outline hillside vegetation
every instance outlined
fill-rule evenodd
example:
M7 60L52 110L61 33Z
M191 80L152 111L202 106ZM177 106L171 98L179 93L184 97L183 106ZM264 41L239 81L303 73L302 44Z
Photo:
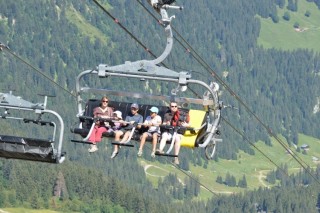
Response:
M275 23L270 18L266 19L260 17L261 24L261 28L260 33L258 40L258 44L263 46L265 48L272 48L284 50L308 49L313 51L320 52L320 45L319 41L320 33L320 10L316 7L314 3L303 0L298 2L298 10L293 12L289 10L285 7L281 9L282 8L277 7L277 13L279 17L279 22ZM291 16L289 20L285 20L284 17L285 13L287 13ZM298 28L294 28L294 24L298 23ZM306 12L310 12L310 16L306 16ZM286 7L288 2L286 0Z
M196 164L191 164L189 173L196 176L202 184L214 192L224 194L236 193L256 189L260 187L272 187L277 184L271 184L266 181L266 175L273 170L277 170L276 166L287 165L289 174L296 174L301 172L302 168L284 149L279 143L272 139L272 146L268 146L261 141L254 145L274 162L271 162L257 150L255 155L250 155L240 151L237 155L238 160L227 160L221 159L217 162L209 161L204 169L205 161L194 163ZM320 140L315 138L310 137L303 135L299 135L299 144L308 144L311 148L303 154L301 148L298 153L294 147L290 147L291 150L308 165L311 167L316 168L320 161L313 161L313 157L320 159ZM157 188L158 179L167 175L170 173L177 173L179 179L184 180L185 174L180 172L170 164L165 166L162 164L143 160L139 163L147 169L146 172L148 178ZM225 180L227 173L228 173L236 178L237 182L245 175L248 187L247 188L235 187L231 187L225 184L220 184L216 182L218 176L221 176ZM213 195L206 190L202 188L199 198L205 198Z
M48 108L56 111L63 117L65 124L63 151L67 152L67 159L62 165L53 165L5 159L0 160L0 207L22 207L28 209L47 209L63 212L171 212L179 213L219 212L316 212L320 204L320 167L312 161L312 156L319 157L320 112L316 110L320 99L320 55L317 51L305 48L273 48L266 46L273 37L283 32L285 22L281 17L286 10L278 6L283 1L231 0L191 0L177 1L186 8L181 11L170 11L170 15L176 15L172 25L208 64L204 66L175 40L173 52L164 62L166 66L175 71L192 71L193 78L206 82L217 81L216 75L222 76L220 100L234 107L222 109L223 120L220 124L222 142L218 144L215 159L210 161L206 160L202 149L182 149L179 155L182 171L170 166L166 158L151 159L148 148L142 159L137 158L136 148L130 149L123 148L115 160L110 159L112 138L104 139L96 153L88 153L88 145L71 143L70 139L81 138L70 133L69 129L78 125L77 107L74 95L75 79L81 71L94 69L99 64L117 65L129 61L154 58L116 23L121 23L156 55L160 55L165 45L163 28L145 10L137 1L117 0L99 0L106 9L117 18L116 22L92 1L64 0L17 0L13 1L0 1L0 42L9 46L11 50L58 83L61 87L57 86L17 58L5 51L0 51L0 65L1 69L0 88L3 93L13 89L15 94L33 102L41 100L36 94L45 92L56 97L48 100ZM149 92L170 95L171 88L156 81L133 81L129 79L103 78L92 76L83 80L84 85L119 90ZM14 123L1 118L1 134L17 135L28 134L37 138L45 133L21 122ZM311 146L306 153L301 150L297 154L310 168L301 172L298 164L268 133L274 132L287 145L300 147L303 143ZM291 12L291 29L299 13L301 28L308 23L302 21L303 7L307 5L311 15L304 20L316 20L318 12L316 2L303 4L299 1L297 12ZM137 100L131 97L110 96L110 99L128 102L137 101L141 104L155 104L149 100ZM268 29L263 22L269 22L269 17L273 18L272 28L273 34L265 35L262 30ZM257 148L278 165L278 169L259 153ZM286 34L286 39L295 43L300 43L290 34ZM246 140L227 124L229 123L245 135ZM143 0L144 5L158 18L157 13ZM197 94L187 91L188 95L202 95L197 88L192 88ZM316 46L312 37L305 46ZM84 98L98 98L102 95L89 94Z

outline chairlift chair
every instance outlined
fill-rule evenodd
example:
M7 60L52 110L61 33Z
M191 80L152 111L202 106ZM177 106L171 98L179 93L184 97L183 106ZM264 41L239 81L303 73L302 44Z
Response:
M53 129L51 138L47 140L40 139L37 137L31 138L20 136L7 135L1 134L0 137L0 157L6 158L36 161L51 163L62 163L65 158L65 153L62 152L64 125L63 121L60 115L54 111L46 109L47 99L46 95L44 103L37 103L35 104L25 100L18 96L15 96L11 93L0 93L0 108L1 110L0 119L23 121L27 125L32 123L43 126L47 126ZM41 119L42 115L46 113L53 115L59 120L59 125L52 121L45 121ZM60 127L59 141L57 143L55 140L57 127ZM21 114L28 116L33 115L37 115L37 119L24 118ZM11 116L13 112L20 115Z
M88 129L93 128L94 125L92 116L93 104L94 101L98 107L99 100L92 100L86 101L82 98L84 94L97 94L110 96L129 97L139 99L138 103L142 102L139 100L147 99L158 100L167 102L174 101L183 106L192 104L202 106L203 109L189 109L190 119L192 127L187 129L181 142L181 146L192 148L197 147L206 148L206 158L212 159L216 149L216 142L221 141L218 137L218 129L220 121L220 112L223 104L219 100L218 95L219 87L217 83L213 82L208 85L203 81L192 79L191 74L185 71L177 72L159 65L171 52L173 44L173 36L170 24L173 17L168 17L167 9L181 9L181 7L164 4L158 4L158 0L152 0L152 6L160 12L162 19L162 24L164 28L167 42L164 52L157 58L153 60L141 60L133 62L127 61L124 64L112 66L105 64L99 64L96 69L83 71L77 76L76 83L76 87L78 114L77 115L80 119L80 123L78 127L72 130L72 132L80 134L85 138L81 141L85 143L88 138ZM153 80L159 82L167 82L175 86L170 95L157 95L145 93L129 91L122 91L103 88L97 88L86 86L81 86L83 78L89 76L95 76L98 78L123 78L134 79ZM198 98L184 97L182 94L187 90L190 85L199 85L203 91L203 98ZM120 102L114 102L115 110L122 110L123 116L130 108L130 103ZM143 110L140 109L140 114L146 114L152 105L145 105ZM157 106L160 110L159 114L162 115L166 112L167 107L161 106ZM170 155L174 142L172 139L170 148L164 155ZM89 127L83 125L88 123L89 119ZM73 142L82 142L75 140Z

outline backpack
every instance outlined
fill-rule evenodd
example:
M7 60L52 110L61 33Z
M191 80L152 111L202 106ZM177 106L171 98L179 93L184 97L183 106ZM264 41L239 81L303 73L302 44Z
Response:
M178 121L180 125L182 122L186 122L189 123L190 119L189 113L189 109L180 108L178 109L179 111L179 119ZM183 134L182 135L184 134L186 130L184 129L180 129L176 132L179 134Z

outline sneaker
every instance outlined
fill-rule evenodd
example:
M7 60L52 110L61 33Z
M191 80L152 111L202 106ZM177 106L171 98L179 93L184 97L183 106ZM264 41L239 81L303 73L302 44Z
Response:
M143 153L142 150L139 149L138 154L137 153L138 157L141 157Z
M97 145L93 144L95 145L91 145L91 147L87 150L91 153L96 152L98 150Z
M155 158L155 151L152 151L151 156L153 158Z
M174 164L178 166L179 164L179 159L177 158L175 158L173 162Z
M111 156L111 159L115 158L118 154L119 153L114 151Z
M164 151L163 151L159 149L157 149L156 152L158 154L164 154Z

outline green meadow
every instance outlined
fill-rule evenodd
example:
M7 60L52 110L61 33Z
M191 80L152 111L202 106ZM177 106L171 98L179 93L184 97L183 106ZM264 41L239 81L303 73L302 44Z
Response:
M266 19L259 17L261 23L261 27L260 34L258 40L258 44L262 46L267 49L272 48L292 51L300 48L313 50L320 53L320 44L319 40L320 36L320 11L317 7L313 2L308 2L305 0L299 0L298 3L298 11L296 12L289 11L286 6L282 9L278 8L277 10L279 19L279 23L274 23L270 18ZM286 21L283 17L286 11L290 14L290 20ZM295 22L299 24L299 31L294 28ZM305 16L307 10L311 13L309 17Z
M0 213L58 213L60 212L50 210L42 209L36 210L32 209L18 208L2 208L4 209L0 209Z
M105 44L109 42L109 38L102 32L91 24L78 12L73 8L71 8L67 11L66 15L69 21L75 25L76 25L83 35L89 37L89 38L92 43L97 39L98 39L103 43Z
M272 170L276 169L275 165L269 161L268 157L278 166L286 164L288 167L288 173L298 173L301 169L301 165L276 141L272 139L272 146L268 146L260 141L255 144L268 158L255 149L255 155L249 155L241 151L238 154L238 160L229 160L219 159L219 162L210 161L207 169L197 166L196 167L190 164L190 171L181 171L171 165L166 164L162 164L158 162L150 162L143 159L140 160L141 165L146 168L146 175L156 188L160 177L161 178L171 173L176 173L179 179L182 181L188 176L185 174L191 174L199 178L201 184L215 193L220 194L228 194L242 192L245 190L252 190L261 187L270 187L274 186L265 181L266 174ZM311 157L318 157L320 160L320 140L305 135L299 134L299 146L306 143L310 148L304 153L296 151L295 147L290 147L297 159L303 162L303 166L309 166L315 168L318 162L314 162ZM229 187L223 184L219 184L215 181L219 175L225 180L226 175L228 172L236 178L237 182L245 175L246 177L248 187L245 189L237 187ZM212 192L209 191L201 187L201 193L198 199L204 199L212 197ZM285 139L280 137L283 142L287 146Z

